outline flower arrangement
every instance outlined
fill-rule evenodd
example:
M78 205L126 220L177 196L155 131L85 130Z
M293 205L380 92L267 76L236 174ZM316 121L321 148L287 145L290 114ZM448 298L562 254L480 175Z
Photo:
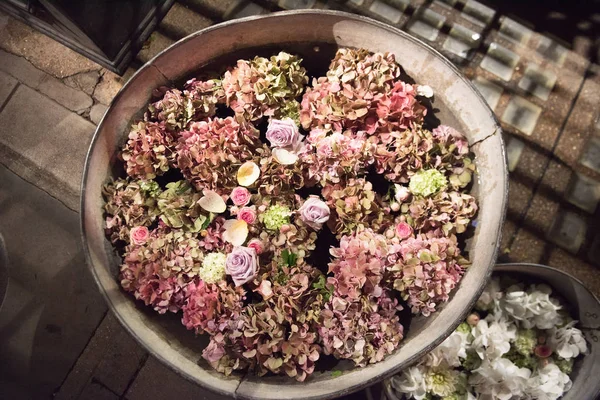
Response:
M586 353L587 345L582 332L576 326L577 321L572 320L560 300L552 294L552 289L544 284L527 285L495 277L488 285L470 315L443 343L413 366L391 378L390 383L395 392L407 399L477 399L481 398L500 399L529 399L552 400L560 398L572 385L570 377L575 360Z
M432 88L400 80L400 68L392 54L370 53L364 50L339 49L325 76L312 78L312 84L300 57L282 52L271 57L241 60L213 80L190 79L181 89L160 88L141 121L134 123L120 154L126 175L105 185L106 235L122 257L119 280L123 289L158 312L181 313L183 325L197 333L211 335L202 357L216 370L226 374L241 370L287 375L303 382L324 355L351 360L359 367L379 361L399 347L405 329L399 311L406 307L416 315L428 316L447 300L469 264L459 248L457 235L464 234L477 210L477 201L467 192L475 167L466 138L449 126L428 127L424 118L428 111L424 103Z

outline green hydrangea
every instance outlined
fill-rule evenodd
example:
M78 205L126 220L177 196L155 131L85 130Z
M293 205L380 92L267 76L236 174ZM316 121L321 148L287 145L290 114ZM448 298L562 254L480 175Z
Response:
M561 371L562 372L568 375L570 375L572 371L574 360L575 359L565 359L557 357L554 361Z
M292 214L291 210L288 207L277 204L268 208L264 213L260 215L260 221L264 224L266 229L273 231L277 231L284 225L290 223L290 217Z
M471 326L466 322L462 322L456 329L457 332L461 333L470 334L471 332Z
M512 362L518 367L521 368L534 369L538 362L536 357L530 354L524 355L518 352L515 348L511 348L508 353L503 356Z
M467 357L462 361L462 365L466 370L471 371L478 368L481 364L482 360L476 352L472 350L468 351L467 352Z
M225 271L226 259L226 255L222 253L216 252L206 254L202 262L202 267L200 268L199 275L201 279L207 283L216 283L224 279L226 274Z
M152 180L144 181L140 180L139 183L140 189L147 195L153 197L157 197L162 191L158 183Z
M515 350L520 354L524 356L532 355L537 344L537 332L532 329L522 329L517 332L516 339L513 345Z
M430 169L426 170L420 170L411 177L409 184L410 191L414 194L426 197L436 193L447 186L447 179L441 172L436 169Z

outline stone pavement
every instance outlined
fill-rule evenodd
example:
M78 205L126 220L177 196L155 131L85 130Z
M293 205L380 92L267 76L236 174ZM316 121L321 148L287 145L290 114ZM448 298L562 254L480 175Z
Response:
M504 226L500 260L543 263L560 268L580 278L598 296L600 292L600 207L600 85L600 68L555 39L550 38L473 0L355 0L326 2L318 0L179 0L149 39L124 77L119 77L13 19L0 14L0 230L5 237L11 261L10 295L14 302L0 311L0 393L10 393L12 398L107 399L185 398L214 399L213 395L184 380L160 364L134 342L107 310L86 268L79 241L78 215L79 187L85 154L94 130L110 102L135 69L175 41L199 29L232 18L294 8L334 8L363 14L397 26L423 39L450 58L481 91L505 129L510 175L508 218Z

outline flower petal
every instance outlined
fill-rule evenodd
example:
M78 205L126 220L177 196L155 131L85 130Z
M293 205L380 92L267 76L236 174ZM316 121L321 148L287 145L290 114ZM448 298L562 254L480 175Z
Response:
M282 148L276 148L272 150L272 153L274 157L277 162L283 165L292 165L296 163L298 159L298 155L294 153Z
M241 165L238 171L237 176L238 183L242 186L249 186L253 184L258 178L260 174L260 170L257 164L251 161L248 161Z
M243 245L247 238L248 234L248 225L245 221L241 220L227 220L224 224L225 231L222 236L225 241L231 243L235 246L239 246Z
M205 210L209 212L218 214L225 212L226 208L226 204L222 197L215 192L211 190L204 190L204 196L198 200L198 204Z

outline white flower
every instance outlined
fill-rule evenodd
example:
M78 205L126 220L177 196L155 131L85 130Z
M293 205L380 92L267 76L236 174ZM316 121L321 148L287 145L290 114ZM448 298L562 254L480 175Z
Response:
M469 379L469 383L474 387L475 391L481 394L490 396L482 396L482 398L490 398L502 400L508 400L514 397L522 396L527 386L527 381L531 374L531 370L524 368L519 368L506 358L498 358L494 360L484 359L480 367L474 370Z
M477 353L481 359L488 359L492 360L501 356L510 350L510 342L516 338L516 333L517 329L516 324L508 321L501 317L497 317L490 313L485 319L480 321L472 330L472 334L474 338L472 342L472 347Z
M523 289L521 285L513 285L507 288L504 296L500 303L503 312L508 315L508 316L520 321L526 319L531 318L533 315L532 311L528 308L529 296Z
M418 96L422 96L427 98L431 98L432 97L434 93L432 88L430 86L426 85L418 85L416 89L416 91Z
M550 363L542 368L540 368L530 377L526 390L526 394L530 397L539 400L555 400L562 396L564 392L568 391L571 387L572 383L568 375L562 372L557 365Z
M403 371L398 375L393 376L390 381L392 388L398 392L405 394L407 398L413 398L417 400L420 400L425 398L427 394L425 380L425 370L423 365L418 365L409 368Z
M441 397L450 396L466 385L461 380L459 371L451 367L445 366L440 367L432 368L428 370L425 377L426 387L427 391L434 395Z
M461 359L465 359L467 357L466 350L468 343L468 334L466 333L455 331L440 345L426 356L425 362L428 367L436 367L442 364L448 365L452 367L459 367L461 364Z
M554 327L548 331L548 344L556 354L565 359L569 359L574 358L581 354L585 353L587 350L587 344L582 332L578 329L574 327L577 321L572 321L563 327L559 328Z
M542 284L538 285L533 285L527 290L528 294L528 304L527 306L533 315L533 317L522 321L522 326L528 329L535 327L539 329L550 329L563 323L563 316L557 312L562 308L557 299L549 297L553 290L549 286Z
M500 299L503 297L503 293L501 291L499 280L498 278L492 278L489 282L478 300L476 304L476 308L482 310L490 311L494 310L498 308Z

